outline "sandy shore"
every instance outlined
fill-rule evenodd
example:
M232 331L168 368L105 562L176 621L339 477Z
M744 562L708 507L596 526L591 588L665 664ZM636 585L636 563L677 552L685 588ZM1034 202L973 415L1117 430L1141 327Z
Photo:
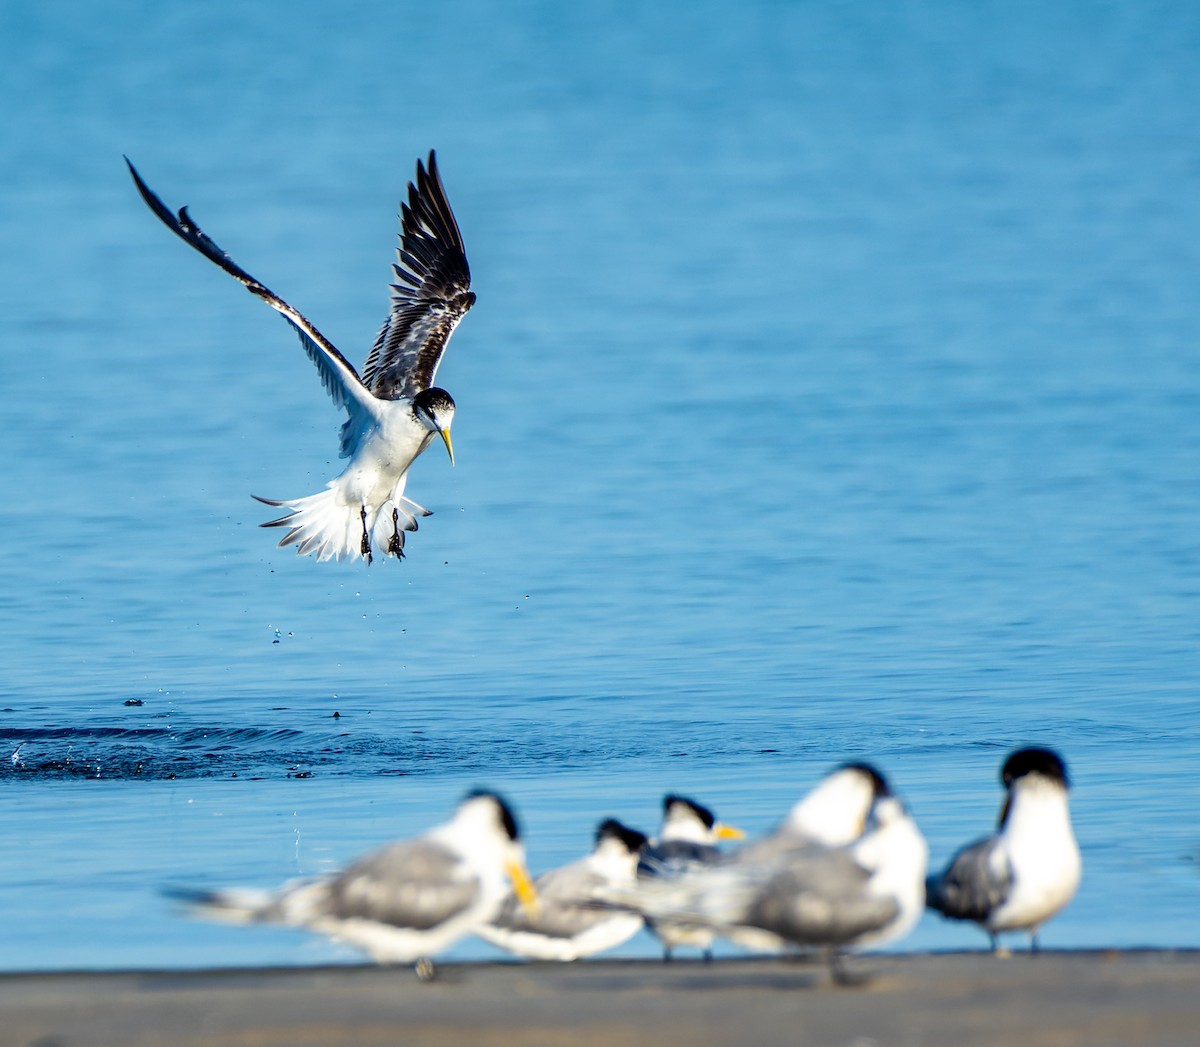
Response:
M0 1043L17 1047L242 1047L408 1047L412 1045L479 1047L575 1047L685 1044L689 1047L788 1045L979 1047L1079 1047L1192 1045L1200 1041L1200 951L1046 953L999 958L977 953L873 957L852 959L850 969L871 978L854 989L832 985L823 967L802 962L752 959L715 962L592 961L573 965L513 964L450 965L440 968L437 981L420 985L409 971L368 967L93 974L9 975L0 977Z

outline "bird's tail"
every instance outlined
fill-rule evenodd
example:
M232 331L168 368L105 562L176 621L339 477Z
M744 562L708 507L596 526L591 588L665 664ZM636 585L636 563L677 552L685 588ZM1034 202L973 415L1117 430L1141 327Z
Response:
M281 547L296 545L298 555L314 554L317 562L361 558L370 562L375 554L403 557L404 532L418 530L418 517L430 516L431 512L402 496L374 509L345 503L336 487L332 485L320 493L293 500L275 500L252 496L267 505L288 510L284 516L259 525L263 527L287 527L287 532L277 545ZM364 532L369 538L364 543Z
M183 906L193 915L232 924L274 923L292 925L302 925L308 922L328 899L328 884L324 879L293 881L274 891L251 888L233 888L210 890L176 886L165 887L162 892L166 897Z
M270 922L279 922L281 916L275 894L265 890L235 888L214 891L173 886L163 889L163 894L170 899L187 907L193 914L227 923L242 924Z

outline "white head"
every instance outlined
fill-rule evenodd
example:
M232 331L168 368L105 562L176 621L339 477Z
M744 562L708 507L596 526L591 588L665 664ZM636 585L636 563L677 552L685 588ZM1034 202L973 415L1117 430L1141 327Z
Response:
M613 882L634 882L639 858L648 841L646 836L640 832L630 829L614 819L608 819L600 823L597 829L594 848L587 862L592 869Z
M874 803L878 797L891 795L886 780L874 767L865 763L848 763L828 775L790 810L782 828L783 832L813 840L827 846L845 846L861 836Z
M433 833L473 862L481 874L492 874L499 870L511 880L514 891L527 908L536 905L536 895L525 864L524 850L515 816L507 803L496 793L484 790L477 790L467 795L457 808L451 820Z
M701 844L713 844L722 839L741 839L744 835L742 831L716 821L714 813L708 808L688 798L669 793L663 800L663 817L660 833L660 841L677 841Z

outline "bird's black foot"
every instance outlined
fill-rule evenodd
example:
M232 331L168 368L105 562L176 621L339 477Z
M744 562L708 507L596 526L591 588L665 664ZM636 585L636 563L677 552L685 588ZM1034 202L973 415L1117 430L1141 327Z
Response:
M422 982L427 982L433 980L436 975L436 970L432 961L428 958L422 957L416 961L414 969L418 980Z
M370 565L373 560L369 533L367 527L367 515L365 505L360 508L360 517L362 525L362 537L360 547L361 554Z
M668 963L673 960L673 956L671 947L667 946L669 947L664 947L663 956L663 962Z
M399 524L399 514L397 509L393 508L392 512L393 526L393 533L389 540L387 551L389 555L392 555L398 558L404 558L403 547L403 538L400 533Z
M713 952L711 948L707 948L703 950L703 961L707 964L711 964L713 961Z
M835 985L848 988L864 986L870 982L871 978L870 974L860 973L856 974L848 970L845 965L844 955L834 952L829 957L829 966L832 979Z

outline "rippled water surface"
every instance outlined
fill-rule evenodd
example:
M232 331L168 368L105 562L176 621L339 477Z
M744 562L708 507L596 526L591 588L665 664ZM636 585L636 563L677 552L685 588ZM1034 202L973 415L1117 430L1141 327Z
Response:
M474 784L502 788L519 808L535 870L579 854L605 814L653 829L664 790L688 791L751 831L765 829L823 772L847 758L875 760L908 800L939 862L996 817L998 765L1011 746L1041 741L1068 756L1086 873L1078 899L1042 936L1047 947L1199 943L1200 399L1200 14L1187 4L718 3L354 5L219 3L166 7L130 0L88 9L51 1L0 8L1 185L5 496L0 502L0 832L0 970L352 961L354 953L295 932L217 927L180 920L158 893L165 884L267 884L333 869L362 849L433 824ZM286 498L314 492L336 471L337 416L286 325L153 221L129 184L121 153L249 270L300 308L357 363L384 314L397 204L416 158L436 146L480 295L438 374L457 400L455 469L434 450L414 466L409 493L433 510L400 564L318 565L276 548L251 493ZM970 948L983 935L927 917L901 948ZM493 954L467 941L455 956Z

